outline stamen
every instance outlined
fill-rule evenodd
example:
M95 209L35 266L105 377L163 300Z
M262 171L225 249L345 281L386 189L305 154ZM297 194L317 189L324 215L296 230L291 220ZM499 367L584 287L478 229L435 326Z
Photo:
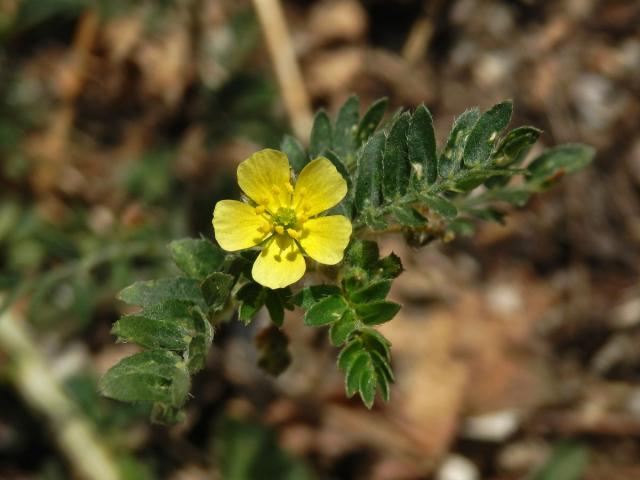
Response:
M280 190L277 186L273 185L271 191L272 189L273 194L277 196L280 192Z
M275 231L279 234L283 234L285 230L284 231L284 227L280 225L276 225L275 227Z
M306 195L307 191L308 190L304 187L300 187L298 191L299 196L302 197Z
M293 193L294 189L291 183L287 182L285 185L286 188L289 193Z
M270 233L272 230L272 225L270 224L265 223L258 229L261 231L265 233L266 234Z
M264 205L257 205L259 206L255 207L255 213L259 215L261 215L265 212L266 208Z
M300 236L299 232L291 228L288 228L287 231L288 235L292 238L297 240L301 237Z

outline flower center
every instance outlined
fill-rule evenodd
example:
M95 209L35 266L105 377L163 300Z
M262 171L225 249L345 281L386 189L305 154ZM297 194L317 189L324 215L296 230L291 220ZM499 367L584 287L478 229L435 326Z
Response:
M276 226L279 225L286 229L292 228L295 229L297 225L297 220L296 213L293 209L284 207L280 207L272 218Z

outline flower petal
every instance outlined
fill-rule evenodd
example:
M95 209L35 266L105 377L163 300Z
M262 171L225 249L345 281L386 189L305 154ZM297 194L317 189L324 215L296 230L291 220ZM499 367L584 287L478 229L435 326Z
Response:
M307 216L310 217L322 212L336 205L343 199L347 192L347 184L345 180L332 163L327 159L323 157L319 157L307 164L303 169L298 177L295 187L293 198L293 205L296 210L302 212Z
M255 281L266 287L273 289L283 288L294 283L300 279L305 273L306 265L303 255L294 241L286 235L274 235L267 243L260 255L255 260L252 270L252 275Z
M319 263L331 265L337 264L342 260L345 248L347 247L352 231L352 226L350 221L346 217L339 215L333 215L311 219L304 223L300 240L300 244L308 255Z
M239 165L237 171L238 183L244 193L252 200L258 204L265 205L272 214L281 206L289 206L291 195L287 188L290 183L290 166L286 155L282 152L271 149L264 149L253 154Z
M224 250L233 251L254 247L263 241L267 237L266 228L270 226L266 219L262 216L257 214L254 207L242 202L234 200L222 200L217 203L214 210L213 219L214 234L217 242Z

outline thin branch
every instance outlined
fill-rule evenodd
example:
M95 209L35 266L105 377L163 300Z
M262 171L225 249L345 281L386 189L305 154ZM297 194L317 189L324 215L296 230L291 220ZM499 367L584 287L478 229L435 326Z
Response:
M305 143L308 141L312 120L312 116L310 102L293 46L282 7L279 0L252 0L266 40L268 49L274 68L287 111L290 118L292 128L296 136Z
M8 357L10 377L18 391L28 405L45 419L61 450L67 458L74 471L81 478L89 480L118 480L121 476L114 458L78 407L65 393L49 367L48 362L41 352L24 323L13 312L9 311L0 316L0 347Z

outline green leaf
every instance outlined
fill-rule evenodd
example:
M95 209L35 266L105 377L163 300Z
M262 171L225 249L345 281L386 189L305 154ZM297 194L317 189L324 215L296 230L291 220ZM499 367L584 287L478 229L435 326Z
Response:
M380 367L376 364L374 364L375 371L377 376L377 385L384 402L387 403L390 401L390 391L389 380L385 376Z
M387 359L390 359L390 349L391 343L381 334L376 330L372 328L365 328L361 330L361 338L365 345L368 350L374 350L380 353L380 355Z
M369 361L368 368L364 370L360 376L359 388L360 396L365 406L369 409L371 409L373 405L375 397L376 388L378 384L375 370Z
M382 203L381 195L382 169L382 162L386 139L385 134L381 131L374 134L365 145L362 149L357 161L357 172L355 192L355 206L357 211L360 212L364 210L366 206L377 207Z
M588 465L588 450L585 446L574 443L560 443L554 449L550 459L546 463L534 476L532 480L578 480L582 478Z
M224 307L228 300L235 280L233 276L231 275L219 272L215 272L207 277L204 281L201 286L202 293L206 303L212 311L219 311Z
M483 199L498 201L502 201L517 206L524 206L530 198L531 193L526 188L518 187L512 187L508 188L503 188L486 191L483 195Z
M498 139L499 134L506 128L510 121L513 109L512 101L508 100L494 106L483 114L474 126L469 135L464 148L463 159L466 166L472 168L488 163L493 146Z
M199 280L203 280L210 274L219 270L222 266L226 257L226 253L207 239L192 239L188 238L170 242L169 249L173 260L180 269L188 276Z
M292 167L294 172L297 174L302 170L309 160L307 155L301 143L295 138L289 135L285 135L280 146L280 150L286 154Z
M346 393L348 397L352 397L360 388L360 379L365 371L371 368L369 356L366 353L362 352L356 356L346 372L345 381Z
M324 110L319 110L314 117L314 121L310 137L309 155L312 160L323 154L326 151L331 149L333 141L332 138L333 137L330 119Z
M196 336L201 329L200 325L203 320L202 315L193 305L185 302L169 301L159 305L159 309L147 311L138 314L123 316L113 326L112 333L118 336L120 340L127 342L133 342L150 349L186 350L192 338Z
M314 285L309 287L305 287L292 297L292 302L306 310L308 310L315 304L326 297L334 295L340 295L341 291L340 288L334 285L329 285L322 284L318 285Z
M114 399L127 402L161 402L176 406L181 406L187 398L190 380L189 373L183 360L175 353L163 350L152 350L139 353L123 359L113 367L101 378L99 387L102 394Z
M283 325L284 319L284 306L280 297L275 290L267 289L265 292L265 303L268 312L273 323L279 327Z
M441 177L449 178L455 174L460 169L462 157L467 139L473 127L481 116L478 107L467 110L459 117L455 121L447 141L438 161L438 172Z
M379 278L388 279L393 279L399 276L404 270L400 258L394 253L392 253L387 256L379 260L376 264L374 270L373 275Z
M430 185L435 183L438 174L437 169L437 158L435 134L433 125L433 121L430 111L422 104L415 112L411 118L407 135L409 159L415 172L419 172L419 177L425 184Z
M411 207L406 205L393 205L391 208L391 212L396 221L401 225L406 227L417 228L422 227L427 224L427 219L418 212L418 211Z
M585 167L591 163L595 155L595 151L592 147L581 144L564 144L547 150L533 160L529 166L528 171L533 181L537 182L553 180L567 174L573 173Z
M382 120L388 104L388 98L381 98L374 102L365 113L358 127L356 136L357 146L361 145L365 143L373 133Z
M367 269L375 264L379 258L379 250L378 245L375 241L367 240L353 240L346 249L344 260L348 265L355 266L365 269Z
M238 316L243 323L248 324L253 318L264 304L265 300L265 289L260 285L255 282L249 282L241 287L236 294L236 298L239 303Z
M350 190L351 186L351 176L348 171L345 165L339 156L334 152L329 150L325 151L323 155L335 166L338 171L343 177L347 183Z
M394 375L392 371L389 363L389 359L385 357L377 350L371 350L370 354L375 367L380 371L382 377L383 377L389 382L395 381Z
M341 346L357 328L357 323L354 315L351 310L346 310L340 319L332 324L329 333L331 343L335 346Z
M504 138L496 150L491 156L491 163L497 167L505 167L515 165L519 165L524 159L532 147L537 141L543 131L531 126L521 126L510 131Z
M377 300L383 300L389 292L391 285L391 280L382 280L373 283L351 294L349 299L354 303L366 303L373 302Z
M346 373L353 363L357 357L361 352L363 344L360 340L356 338L348 343L341 351L338 357L337 362L338 366L342 371Z
M386 201L391 201L402 195L406 192L409 182L411 169L408 157L407 136L410 120L410 114L406 111L398 119L392 127L387 137L382 162L382 187L383 195Z
M118 298L122 301L129 304L138 305L145 307L154 305L170 299L190 301L206 309L206 305L197 280L184 277L170 277L156 280L144 281L137 282L125 288L118 294Z
M457 209L455 205L448 200L441 196L426 194L428 195L421 196L421 200L431 209L441 216L448 219L454 218L457 214Z
M508 179L514 175L522 172L521 170L505 169L480 169L476 170L462 170L455 178L453 190L457 191L466 192L471 190L477 187L489 179L494 177L498 177Z
M321 326L339 320L347 308L347 304L344 298L338 295L332 295L321 300L313 305L306 313L304 319L305 324L312 326Z
M392 319L402 307L399 304L388 301L377 301L367 304L356 306L355 311L362 322L367 325L378 325L386 322Z
M357 96L352 95L346 101L339 111L336 122L333 138L333 148L339 156L345 159L349 165L349 158L355 149L355 143L359 114L359 100Z

